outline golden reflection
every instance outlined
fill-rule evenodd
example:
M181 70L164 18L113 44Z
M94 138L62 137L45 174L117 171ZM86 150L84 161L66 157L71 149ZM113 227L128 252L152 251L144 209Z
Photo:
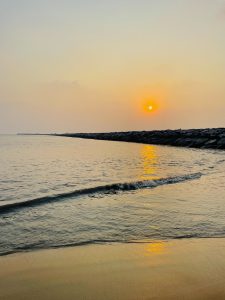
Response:
M142 169L142 174L140 175L140 179L143 180L149 180L156 179L158 178L156 174L157 174L158 158L156 147L157 146L149 145L144 145L141 147L141 151Z
M165 242L158 242L154 243L151 243L147 244L146 248L145 249L147 255L152 254L161 254L165 253L166 249L166 245Z

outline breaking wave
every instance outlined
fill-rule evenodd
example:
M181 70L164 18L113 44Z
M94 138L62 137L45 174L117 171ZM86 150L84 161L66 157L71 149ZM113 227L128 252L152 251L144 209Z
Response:
M81 196L82 195L86 195L114 193L126 191L132 191L140 189L146 189L155 188L159 186L179 183L184 182L190 180L198 179L204 174L200 173L194 173L180 176L164 178L152 180L146 180L133 182L123 183L118 183L87 188L59 194L46 196L25 201L16 203L8 204L0 206L0 214L6 213L14 210L41 205L47 203L60 201L68 198Z

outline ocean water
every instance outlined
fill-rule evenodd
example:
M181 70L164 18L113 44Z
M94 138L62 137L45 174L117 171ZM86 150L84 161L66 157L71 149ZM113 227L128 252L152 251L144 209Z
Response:
M123 243L198 237L225 237L225 151L191 149L116 142L87 140L63 137L39 136L2 136L0 138L0 255L37 249L61 247L94 243L108 243L119 242Z

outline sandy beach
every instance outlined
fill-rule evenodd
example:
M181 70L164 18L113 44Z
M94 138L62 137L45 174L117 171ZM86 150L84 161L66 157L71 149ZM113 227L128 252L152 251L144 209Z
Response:
M26 253L21 253L0 257L0 300L19 299L89 299L140 299L225 299L225 293L225 254L224 250L225 244L225 239L211 239L191 239L162 242L162 241L138 244L93 245L50 250L43 250Z

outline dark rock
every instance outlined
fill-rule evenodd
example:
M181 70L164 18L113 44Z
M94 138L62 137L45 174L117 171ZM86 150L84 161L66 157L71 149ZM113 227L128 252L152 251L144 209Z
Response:
M225 137L223 137L219 139L217 143L220 144L224 144L225 142Z
M82 138L104 140L120 141L141 143L152 144L167 145L185 147L203 148L220 149L225 149L225 128L214 128L210 129L206 128L206 129L174 130L168 130L140 131L120 132L98 133L91 133L53 134L57 136L62 136Z
M219 149L225 149L225 137L224 137L220 139L217 143Z
M215 148L217 144L217 139L212 139L208 140L204 145L203 148L211 148L209 147Z

